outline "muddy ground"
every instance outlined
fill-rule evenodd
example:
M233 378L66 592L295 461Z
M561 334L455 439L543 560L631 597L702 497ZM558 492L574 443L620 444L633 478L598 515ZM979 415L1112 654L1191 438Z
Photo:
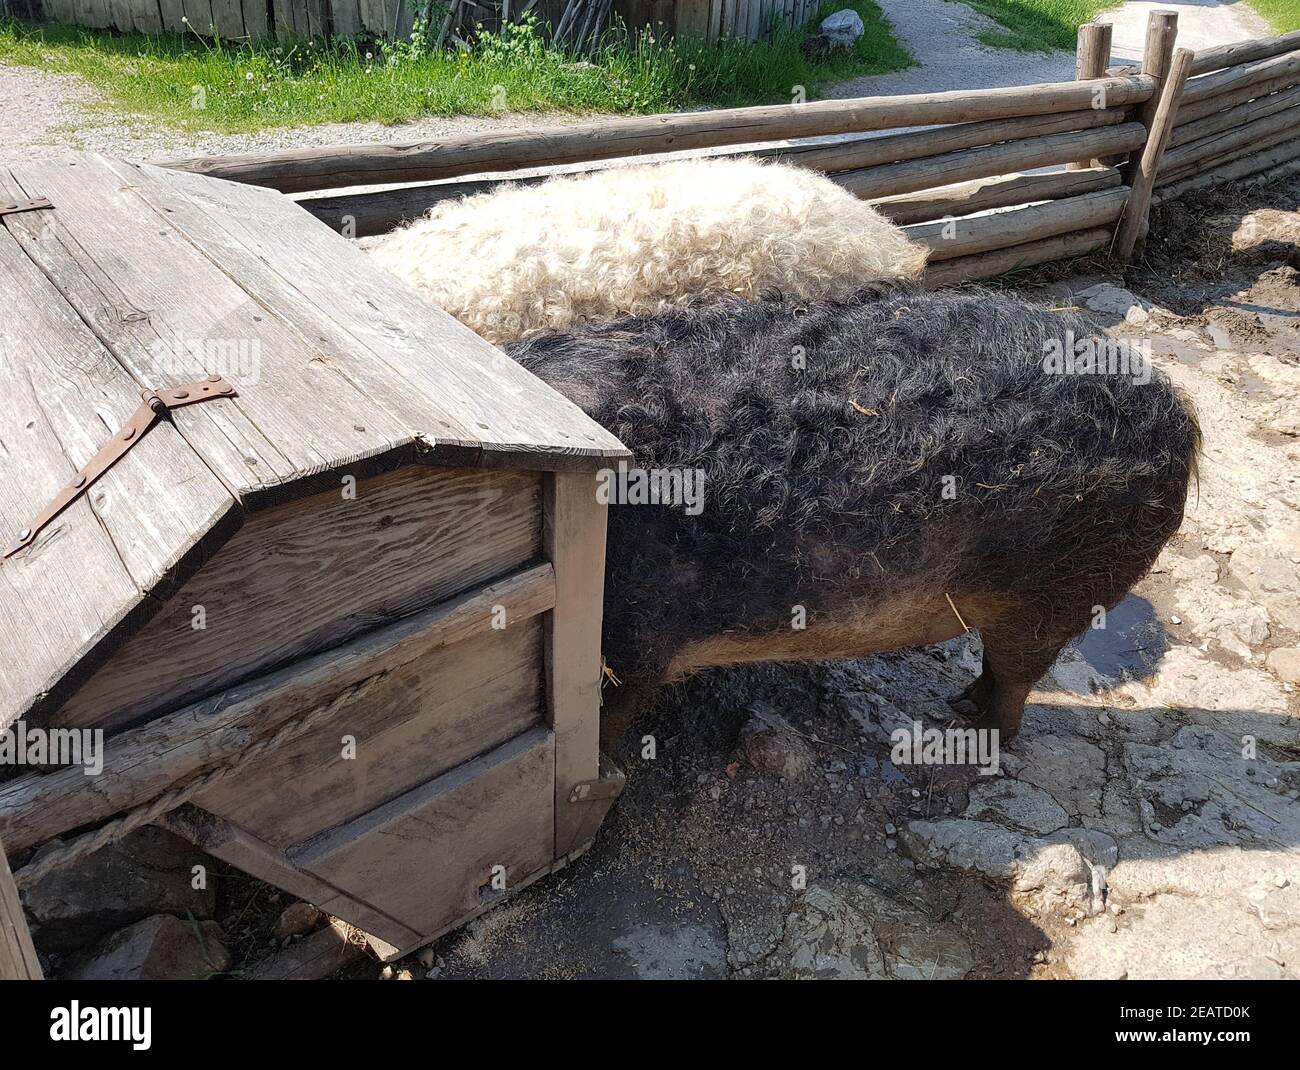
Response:
M628 774L627 790L586 856L385 973L395 977L676 978L708 977L1045 978L1300 977L1300 191L1300 178L1260 190L1241 186L1180 201L1155 213L1144 258L1123 273L1103 260L1054 266L1002 283L1049 307L1086 307L1116 339L1143 346L1195 403L1206 439L1199 480L1181 531L1137 590L1063 657L1031 696L1021 735L1000 752L997 771L894 760L890 739L895 728L946 727L953 719L946 699L970 683L979 667L977 638L852 662L711 671L662 692L614 758ZM289 897L225 866L214 906L231 952L230 973L248 976L284 939L273 932ZM361 956L344 975L376 978L384 968Z

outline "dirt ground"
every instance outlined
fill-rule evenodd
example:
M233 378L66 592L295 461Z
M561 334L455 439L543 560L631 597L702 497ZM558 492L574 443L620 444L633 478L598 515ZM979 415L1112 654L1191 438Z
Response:
M1100 260L1065 278L1059 266L1018 280L1017 290L1050 306L1097 304L1121 310L1097 315L1115 337L1150 342L1152 358L1195 400L1206 438L1198 485L1182 530L1135 593L1065 656L1032 696L1021 736L1001 751L999 775L984 776L970 766L903 765L891 762L890 731L916 720L942 728L952 718L944 699L970 682L978 663L975 638L856 662L708 672L663 693L616 758L629 777L628 789L587 856L397 968L398 977L710 977L1047 978L1300 977L1300 651L1300 274L1300 180L1262 190L1227 189L1157 211L1144 259L1122 275ZM656 757L643 757L644 737L653 737Z

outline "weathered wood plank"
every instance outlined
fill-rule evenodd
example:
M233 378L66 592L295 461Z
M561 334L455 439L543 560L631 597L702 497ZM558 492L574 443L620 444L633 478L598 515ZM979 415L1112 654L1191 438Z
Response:
M288 851L292 862L360 898L382 897L386 910L415 931L428 934L513 892L517 885L552 866L553 834L554 737L547 728L535 728L352 822ZM494 873L504 876L504 890L492 888Z
M595 478L589 474L548 475L545 500L545 549L556 571L556 606L549 618L546 638L548 715L555 734L555 855L561 858L579 845L576 837L583 823L583 806L569 803L569 795L577 783L595 779L599 770L599 742L601 666L601 639L607 507L597 501Z
M924 276L925 285L931 289L995 277L1022 268L1069 257L1081 257L1106 249L1112 240L1112 231L1104 227L1091 230L1061 235L993 251L936 263Z
M1256 62L1230 68L1189 80L1184 89L1182 104L1195 104L1223 93L1266 82L1293 77L1300 73L1300 50L1296 50Z
M350 895L320 878L297 867L278 850L230 822L193 806L187 805L161 817L157 824L193 843L206 852L319 908L393 944L409 946L418 941L419 935L375 905Z
M246 34L241 0L210 0L212 19L216 34L225 40L235 40L244 38Z
M782 105L611 119L552 129L490 133L414 144L333 147L274 153L164 160L163 166L295 192L348 186L422 181L471 174L716 146L914 126L1079 111L1091 108L1097 93L1103 93L1109 108L1144 102L1153 92L1154 79L1143 76L981 90L810 102L794 107Z
M964 216L991 209L1069 197L1115 187L1122 183L1116 168L1099 168L1080 170L1015 175L985 179L873 201L875 207L899 226L950 217Z
M362 25L358 0L331 0L331 11L333 23L334 36L348 38L357 36L362 29Z
M384 0L359 0L359 14L364 29L378 35L383 35L386 25Z
M165 30L176 33L183 33L187 32L185 24L182 20L185 15L183 0L159 0L159 6Z
M961 181L1068 162L1086 157L1097 158L1135 150L1145 142L1146 130L1140 123L1129 122L1116 127L1043 136L839 174L836 181L860 197L871 199L918 191Z
M150 595L164 597L243 522L236 502L170 424L163 421L85 494L39 534L32 544L0 565L0 728L63 695L108 652L107 637L118 622L139 623L157 607ZM8 546L139 407L139 389L19 246L23 239L52 247L64 238L53 222L57 209L9 215L0 231L0 292L5 293L6 313L0 319L0 460L0 542ZM14 198L20 191L0 170L0 196Z
M1050 201L1009 211L905 227L907 236L931 249L930 262L935 263L1066 233L1109 225L1119 219L1129 197L1128 186Z
M1235 129L1249 122L1281 112L1300 104L1300 85L1272 95L1242 103L1225 111L1209 115L1190 123L1177 122L1168 144L1169 149L1215 134ZM1291 117L1300 127L1300 111Z
M520 567L539 553L541 533L540 479L537 473L410 467L357 484L355 500L345 497L345 486L256 515L106 666L61 708L53 720L60 726L120 728L154 713L173 708L294 659L333 647L378 624L424 608Z
M137 32L153 34L159 34L165 30L161 7L160 0L133 0L132 4L133 12L133 27Z
M421 459L435 463L474 462L545 469L574 468L590 470L609 458L628 455L622 444L568 400L520 368L516 363L384 270L353 244L307 217L293 202L264 188L207 182L200 177L146 166L131 168L151 182L145 194L161 203L158 182L190 195L208 210L206 219L169 200L168 219L191 235L203 234L211 256L253 278L251 261L258 258L293 286L269 291L270 281L258 275L258 297L296 317L311 318L319 344L336 343L329 356L389 411L405 419L422 442Z
M1120 125L1124 120L1124 112L1117 110L1089 109L1056 115L1036 116L962 124L831 144L757 150L753 155L774 157L782 161L824 172L838 172L939 155L959 150L1046 135Z
M212 33L213 19L211 0L183 0L184 14L188 29L204 37L210 37Z
M1300 82L1300 74L1292 74L1222 92L1193 103L1187 103L1185 96L1180 105L1176 127L1181 127L1251 100L1263 98Z
M1300 124L1296 121L1300 114L1292 108L1250 121L1239 123L1232 127L1182 144L1164 154L1163 169L1170 175L1189 169L1239 150L1255 151L1293 136Z
M1252 183L1294 173L1300 153L1300 138L1289 140L1263 151L1251 152L1227 161L1215 164L1212 169L1188 178L1168 177L1163 173L1157 183L1157 192L1153 198L1153 204L1160 205L1192 191L1227 182L1250 178Z
M361 475L393 467L413 454L413 432L362 391L312 339L310 323L291 323L268 310L100 158L81 156L66 160L20 163L11 171L25 191L39 190L58 205L52 217L58 241L36 241L19 232L19 242L141 386L156 387L197 380L213 372L225 373L240 393L236 399L178 409L173 422L223 483L250 509L337 483L334 471L345 466Z
M252 741L277 730L281 724L382 673L401 674L406 667L432 657L437 651L490 632L496 606L502 606L508 620L520 625L554 606L554 569L548 564L534 567L364 635L343 646L236 687L216 698L159 718L113 737L108 743L101 775L88 779L79 767L31 774L0 784L0 834L16 849L34 846L74 828L103 822L115 814L148 801L203 770L235 759Z
M1223 68L1242 65L1273 57L1280 54L1300 49L1300 29L1287 34L1239 42L1197 50L1190 74L1195 76Z
M241 0L242 13L245 31L250 40L259 40L267 36L269 32L268 10L266 0Z
M542 621L534 618L501 631L492 631L393 670L335 723L290 742L241 769L240 774L195 797L195 804L228 819L281 849L354 819L523 732L543 719ZM343 735L354 738L355 755L344 757Z
M43 973L32 942L19 897L5 853L4 846L0 841L0 981L11 980L43 980Z

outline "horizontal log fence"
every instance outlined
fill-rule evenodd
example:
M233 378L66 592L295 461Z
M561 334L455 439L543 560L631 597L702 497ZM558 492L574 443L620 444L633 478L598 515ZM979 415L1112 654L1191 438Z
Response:
M1300 132L1300 35L1289 34L1176 56L1177 14L1159 10L1150 14L1145 54L1139 66L1109 67L1111 27L1092 23L1080 29L1075 82L600 120L552 130L510 131L412 144L379 144L163 161L166 166L279 189L319 219L357 238L384 233L443 201L494 189L504 182L535 183L557 174L695 155L752 155L815 169L880 210L931 248L930 281L948 282L1101 250L1128 256L1146 232L1149 205L1165 203L1171 192L1277 171L1294 161Z
M535 183L555 174L693 155L756 155L814 169L878 208L931 248L930 280L943 283L1102 249L1127 256L1146 232L1148 205L1217 182L1282 173L1300 156L1300 32L1246 41L1176 57L1177 13L1153 11L1141 65L1110 67L1111 27L1093 23L1080 28L1075 82L607 119L554 129L509 131L409 144L358 145L163 161L168 167L279 189L326 223L357 238L386 232L443 201L493 189L505 182Z

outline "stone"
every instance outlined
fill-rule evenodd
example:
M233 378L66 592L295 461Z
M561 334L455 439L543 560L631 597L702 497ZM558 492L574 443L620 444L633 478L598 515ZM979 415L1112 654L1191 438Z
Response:
M324 917L323 913L313 905L302 901L298 901L290 904L283 910L276 924L275 932L278 939L282 940L307 934L319 926Z
M206 979L229 969L230 957L225 945L225 934L214 921L186 922L170 915L154 915L110 935L93 948L70 959L58 975L65 980L193 980Z
M1267 667L1285 682L1295 684L1300 683L1300 647L1281 647L1270 652L1266 660Z
M1243 585L1278 625L1292 632L1300 632L1300 584L1297 580L1297 549L1300 545L1300 539L1290 546L1291 540L1279 532L1274 532L1275 539L1261 544L1247 544L1235 551L1229 562L1229 573Z
M832 45L839 47L850 47L866 32L860 14L851 9L843 9L830 15L822 21L819 27L820 33L828 38Z
M759 773L795 781L801 780L814 767L815 757L810 747L773 708L765 705L756 708L742 728L739 739L740 749L746 762Z
M1031 784L1009 779L996 780L982 779L971 789L969 804L963 816L970 818L999 820L1030 832L1045 834L1055 831L1068 823L1069 815L1045 790Z
M1094 744L1078 736L1045 734L1016 740L1016 746L1021 764L1014 774L1017 780L1033 784L1045 791L1071 815L1098 816L1106 777L1104 752ZM1097 716L1100 723L1108 722L1103 720L1104 711Z
M891 898L866 885L837 883L827 886L812 886L801 896L785 920L781 941L770 961L797 977L845 979L961 979L975 967L971 948L959 932L903 902Z
M1149 834L1165 844L1185 849L1237 845L1271 846L1284 836L1290 842L1300 835L1300 815L1292 802L1267 786L1267 781L1300 769L1300 763L1280 763L1265 756L1243 757L1241 737L1203 725L1189 725L1178 730L1168 744L1158 746L1136 743L1123 745L1124 767L1140 801Z
M1086 306L1094 311L1118 316L1135 325L1146 322L1151 305L1136 296L1128 290L1108 283L1102 283L1081 291L1078 296L1084 299ZM1135 309L1135 318L1130 319L1130 312Z
M168 914L206 919L214 916L216 904L215 885L208 856L180 838L156 826L145 826L87 857L51 872L24 890L24 903L32 926L34 942L48 953L66 952L89 945L105 935L153 915ZM206 866L206 888L195 888L193 866Z

